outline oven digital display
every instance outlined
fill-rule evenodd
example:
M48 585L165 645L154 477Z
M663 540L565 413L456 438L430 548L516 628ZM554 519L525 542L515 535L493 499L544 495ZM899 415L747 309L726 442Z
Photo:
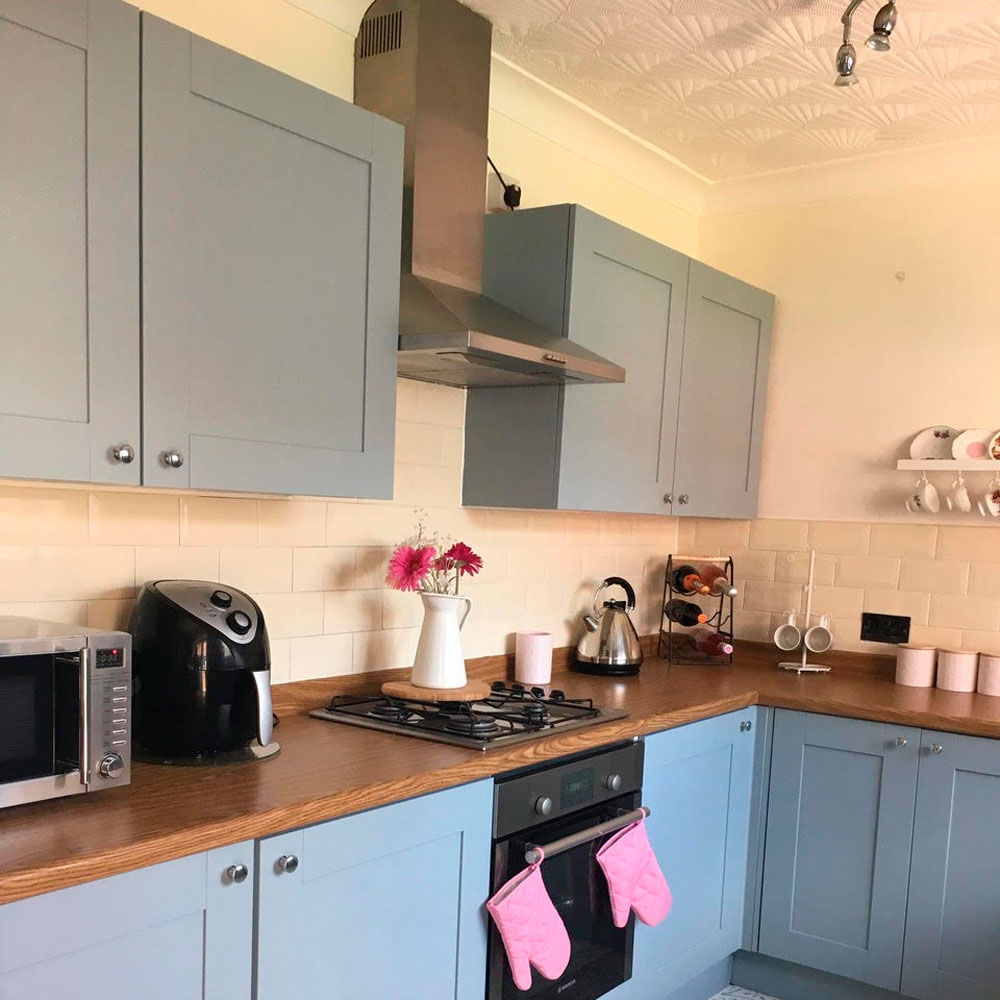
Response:
M561 808L574 807L592 801L594 796L594 770L589 768L564 775L561 780L560 801Z

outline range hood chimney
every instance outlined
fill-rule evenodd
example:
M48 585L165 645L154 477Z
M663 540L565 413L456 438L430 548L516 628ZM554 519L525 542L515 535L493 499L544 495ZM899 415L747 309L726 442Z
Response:
M399 375L421 380L466 387L623 382L624 369L481 294L492 27L488 21L455 0L374 0L363 17L355 45L355 103L405 126Z

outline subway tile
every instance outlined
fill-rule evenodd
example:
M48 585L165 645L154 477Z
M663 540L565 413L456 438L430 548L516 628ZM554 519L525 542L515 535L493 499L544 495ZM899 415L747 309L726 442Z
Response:
M892 557L842 554L837 557L835 576L836 586L842 587L893 588L897 586L900 570L900 559Z
M404 463L396 462L394 469L394 475L393 498L396 503L415 504L420 502L416 487L416 466Z
M727 549L748 548L752 521L698 518L695 524L693 546L698 549L698 553L687 553L703 555L726 554Z
M464 462L464 428L444 427L441 431L441 454L440 463L443 467L461 470Z
M765 520L751 521L748 548L775 550L805 550L808 544L809 522L794 520Z
M326 544L326 503L318 501L283 500L260 500L259 505L259 544L265 546L321 546Z
M37 600L74 600L131 598L135 592L135 550L129 546L42 546L37 549L32 596Z
M420 630L415 628L370 632L360 632L353 635L353 654L354 672L361 673L375 670L405 668L412 666Z
M396 403L397 421L411 421L416 419L418 402L418 383L412 379L396 378Z
M929 558L934 556L937 543L938 528L934 525L877 523L871 526L870 554L902 557Z
M1 486L0 491L0 545L25 543L40 544L67 544L86 543L88 536L88 493L82 490L49 489L33 487Z
M563 593L562 589L551 584L530 584L507 582L499 583L483 583L469 584L463 588L463 596L467 596L472 602L472 614L481 619L516 621L526 613L526 595L530 587L546 586L557 594Z
M530 512L521 510L497 509L490 509L486 511L487 519L487 539L491 544L500 545L522 545L526 543L526 536L533 537L534 533L531 529Z
M571 543L592 544L600 542L601 528L601 520L600 515L588 512L566 512L561 518L565 531L566 539Z
M292 589L296 591L334 591L354 589L356 585L356 550L351 547L308 547L293 549ZM377 583L370 586L381 586L385 575L384 565ZM386 563L389 557L385 554Z
M928 621L930 601L930 595L926 593L918 593L890 590L873 589L865 591L862 610L870 613L909 616L914 624L926 625Z
M632 515L631 520L631 528L632 538L635 543L653 545L657 546L664 552L672 551L676 548L677 532L677 518L664 515L648 514L650 515Z
M556 511L529 511L528 516L528 529L532 537L537 537L552 545L563 544L567 541L567 516L564 512ZM570 543L576 539L569 539Z
M1000 562L981 563L973 562L971 567L968 590L970 594L981 596L1000 597Z
M808 546L820 552L842 554L865 554L869 553L870 524L859 522L815 521L809 523Z
M37 599L38 567L37 549L29 545L0 545L0 602L9 603L34 603ZM29 612L30 617L34 612Z
M995 526L985 527L962 527L942 525L938 529L936 555L938 559L963 560L1000 561L1000 531Z
M442 466L444 433L443 428L430 424L424 424L405 421L397 421L396 430L396 461L413 465Z
M579 581L582 574L582 548L578 546L554 546L543 549L544 555L544 578L552 581L566 580Z
M984 597L932 594L928 625L967 630L1000 630L1000 599Z
M353 643L351 634L332 634L328 635L298 636L290 638L289 663L289 676L292 681L311 679L353 673Z
M954 594L963 594L967 592L970 568L969 563L938 559L916 559L904 558L901 562L900 574L898 583L899 589L914 592Z
M220 549L220 577L229 584L254 594L292 591L292 549L287 547L247 547L227 548Z
M734 573L737 587L741 587L744 580L751 580L772 581L776 579L776 556L774 552L759 550L735 550L730 553L734 563Z
M838 586L815 586L813 600L813 614L828 614L835 618L859 619L862 608L864 591L862 589Z
M963 631L959 628L913 625L910 631L909 643L915 644L935 646L939 648L963 648Z
M602 543L612 545L627 545L633 543L632 526L633 520L629 515L615 514L601 514L600 518Z
M355 570L354 589L375 589L385 586L385 579L388 565L393 549L386 546L364 546L355 549Z
M415 420L422 423L427 423L463 429L465 422L465 393L462 389L428 383L419 382L417 388L417 402Z
M413 485L415 501L424 506L460 507L462 498L462 475L460 469L414 465L413 470L414 480Z
M258 501L249 499L221 497L183 496L180 500L180 541L182 545L227 545L231 546L254 545L258 543Z
M697 519L678 517L677 522L677 536L675 552L681 554L694 551L696 540ZM700 554L712 555L717 554L715 549Z
M418 593L397 591L386 588L381 591L370 591L366 593L380 594L381 602L382 628L387 630L403 628L421 627L424 615L423 603ZM363 631L360 626L350 631Z
M808 583L810 559L808 553L800 551L794 552L775 552L774 581L793 583L801 585ZM818 585L833 585L838 557L834 554L817 552L814 571L814 583Z
M353 503L335 500L327 505L327 546L361 546L396 545L416 532L417 527L415 514L412 508L384 503Z
M85 610L86 623L89 627L110 630L126 631L134 604L132 600L96 600L87 602Z
M546 576L546 568L549 550L542 546L511 546L506 549L507 580L515 582L523 582L537 580L544 580Z
M305 593L277 593L260 595L258 601L263 611L269 635L278 638L289 638L298 636L321 635L324 631L324 594L307 592Z
M89 495L89 539L92 544L177 545L179 541L179 497L172 495L125 492L95 491Z
M839 649L855 652L860 652L878 655L893 655L895 651L894 647L886 644L867 641L860 638L860 618L833 618L830 624L834 639L834 649ZM810 654L810 661L822 662L822 654Z
M270 669L270 681L272 686L289 682L291 678L290 656L291 652L291 639L270 639L269 643L271 664Z
M383 593L390 593L377 590L331 592L324 595L323 632L328 633L337 633L373 631L383 628ZM420 603L418 595L408 595L418 607Z
M161 579L188 579L214 581L220 578L220 557L218 548L198 546L140 546L135 548L135 578L137 586L141 586L144 582Z
M803 588L797 585L765 581L747 580L743 589L743 609L750 611L782 612L787 609L799 609L803 601Z
M1000 631L989 631L963 630L961 648L983 652L995 655L1000 655Z
M765 642L770 641L773 633L770 613L764 611L738 610L734 614L734 632L737 638L749 641Z

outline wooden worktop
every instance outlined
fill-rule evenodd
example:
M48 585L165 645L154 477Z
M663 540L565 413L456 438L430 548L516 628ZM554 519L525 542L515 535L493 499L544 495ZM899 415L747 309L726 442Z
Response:
M895 686L889 659L837 654L833 674L797 676L777 670L775 650L748 645L739 650L735 666L672 666L650 657L638 677L620 680L556 673L553 683L575 697L592 697L599 705L627 709L630 718L485 753L308 718L304 712L325 702L336 686L337 691L376 690L389 673L286 685L275 689L276 709L283 718L275 734L283 749L274 759L258 763L196 768L133 764L132 783L122 789L0 810L0 904L246 839L268 835L519 768L523 766L757 704L903 724L918 727L1000 738L1000 698ZM499 657L477 663L477 676L505 676L506 661Z

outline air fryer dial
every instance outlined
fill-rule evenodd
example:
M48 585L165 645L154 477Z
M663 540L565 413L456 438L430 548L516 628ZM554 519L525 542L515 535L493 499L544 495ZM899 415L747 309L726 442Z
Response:
M164 596L235 643L246 644L253 640L257 632L259 621L256 609L250 600L238 591L225 590L199 581L168 580L155 583L155 588Z

